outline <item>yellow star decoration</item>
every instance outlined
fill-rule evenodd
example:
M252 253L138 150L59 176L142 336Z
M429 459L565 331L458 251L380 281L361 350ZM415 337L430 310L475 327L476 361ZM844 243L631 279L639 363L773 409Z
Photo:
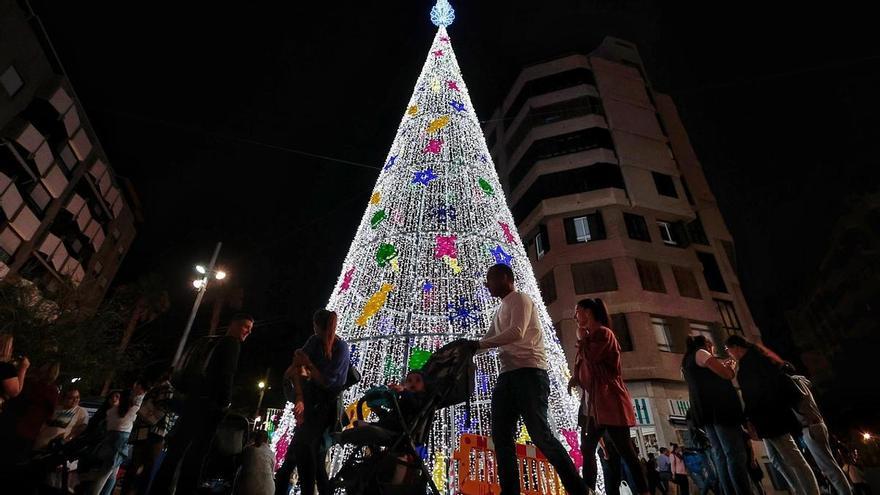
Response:
M433 134L437 132L447 125L449 121L449 115L443 115L431 121L428 126L426 130L428 134Z
M411 116L415 116L418 112L418 106L414 105L410 106L409 106L407 110L407 114Z
M442 88L440 81L436 79L433 79L431 83L431 90L436 93L440 92Z
M379 191L375 191L371 196L369 202L371 205L375 205L379 203L381 200L381 195Z

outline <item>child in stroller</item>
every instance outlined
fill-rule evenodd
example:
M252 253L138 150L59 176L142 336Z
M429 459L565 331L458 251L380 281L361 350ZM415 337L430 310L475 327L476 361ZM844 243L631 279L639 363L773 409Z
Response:
M474 383L473 349L463 341L453 341L434 353L419 373L409 372L404 387L386 386L372 388L357 402L357 425L336 436L339 444L355 446L353 451L333 480L334 487L344 489L347 494L424 494L429 484L434 494L439 493L423 461L422 453L435 413L440 409L462 403L469 399ZM380 419L374 423L364 423L362 406L367 403Z

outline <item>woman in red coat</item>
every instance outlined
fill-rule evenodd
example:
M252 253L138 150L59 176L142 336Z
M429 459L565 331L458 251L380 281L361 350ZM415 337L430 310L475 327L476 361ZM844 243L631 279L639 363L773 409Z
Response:
M597 477L596 448L604 434L606 447L615 449L632 474L639 494L649 493L644 472L630 437L629 427L636 425L632 401L622 378L621 369L620 346L610 327L610 321L606 305L599 299L584 299L577 304L575 313L578 326L578 352L576 360L575 371L570 387L576 385L581 389L583 399L579 415L579 422L581 426L581 450L584 461L584 480L594 490Z

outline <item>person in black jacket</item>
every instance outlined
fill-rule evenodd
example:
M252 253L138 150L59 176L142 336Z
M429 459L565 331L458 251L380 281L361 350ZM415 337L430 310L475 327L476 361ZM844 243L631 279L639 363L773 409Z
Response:
M741 390L750 432L763 440L771 462L784 477L794 493L808 495L819 495L819 487L815 476L798 447L792 435L801 430L801 425L792 409L799 401L799 393L795 385L782 371L783 361L770 351L735 334L726 340L727 351L738 361L737 380Z
M253 316L238 313L231 320L226 335L217 341L208 361L205 376L205 381L201 390L187 391L180 416L168 439L168 445L165 457L153 483L150 493L154 495L161 495L173 493L184 494L196 493L202 469L209 451L213 437L230 404L233 383L238 364L241 345L251 332L254 322ZM172 486L172 481L179 467L180 472L175 491Z
M709 441L712 458L716 468L720 484L725 493L733 495L747 495L751 493L747 468L747 456L741 433L745 418L739 398L731 382L735 375L733 362L723 361L715 356L713 343L703 335L688 337L686 352L682 360L682 372L688 385L691 404L690 415L694 426L704 431Z

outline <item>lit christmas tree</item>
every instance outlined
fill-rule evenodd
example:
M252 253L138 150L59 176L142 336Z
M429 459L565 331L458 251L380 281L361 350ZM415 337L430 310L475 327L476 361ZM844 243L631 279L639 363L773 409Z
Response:
M345 393L345 405L355 402L370 386L402 381L408 370L420 368L434 350L457 338L477 339L484 334L500 301L491 297L483 285L487 268L497 263L507 263L515 270L517 289L529 294L537 305L543 326L550 370L550 418L565 446L576 442L578 398L566 394L569 371L525 251L519 237L461 73L446 29L455 16L447 0L439 0L430 13L438 29L341 271L341 275L326 307L339 313L338 334L351 344L354 365L362 372L363 381ZM438 412L428 443L428 466L442 492L452 480L450 462L462 432L490 436L490 399L499 368L495 352L477 356L476 387L469 420L462 405ZM335 472L343 457L336 450L332 463ZM523 427L520 442L528 439Z

